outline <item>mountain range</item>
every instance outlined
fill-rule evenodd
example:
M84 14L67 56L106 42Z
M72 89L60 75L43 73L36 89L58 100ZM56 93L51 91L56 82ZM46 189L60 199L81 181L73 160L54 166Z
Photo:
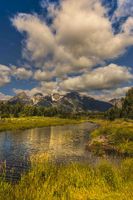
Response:
M75 91L73 91L62 95L57 92L50 95L43 96L43 94L41 93L36 93L34 96L30 97L24 92L22 92L20 93L8 100L8 103L13 105L19 103L21 103L25 105L39 106L50 107L54 107L61 108L68 111L69 112L73 111L74 112L82 112L86 111L99 112L104 112L108 110L112 107L113 107L112 103L108 102L100 101L88 96L82 95Z

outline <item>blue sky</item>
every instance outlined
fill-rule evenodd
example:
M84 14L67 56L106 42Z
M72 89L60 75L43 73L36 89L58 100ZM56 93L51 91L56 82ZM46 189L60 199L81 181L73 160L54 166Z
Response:
M117 0L119 1L99 0L80 0L77 4L75 0L58 1L20 0L8 1L1 0L0 9L0 82L0 98L6 98L24 90L30 95L39 91L44 94L57 90L61 92L67 92L72 90L76 90L82 93L93 96L96 98L106 99L123 96L128 89L133 85L133 32L133 15L132 17L133 4L132 0ZM90 19L94 20L94 26L90 23Z
M29 13L38 12L36 13L41 13L42 11L38 0L14 0L13 2L9 0L5 1L1 0L0 9L0 22L1 26L0 37L0 64L5 65L11 65L9 64L18 65L24 62L22 56L21 57L22 39L23 39L22 35L18 32L16 30L12 25L10 19L11 18L16 14L20 12ZM18 81L14 80L13 81L1 88L0 87L0 91L5 93L6 94L12 95L13 93L12 88L17 88L28 89L33 87L37 84L32 81L26 80L22 81Z

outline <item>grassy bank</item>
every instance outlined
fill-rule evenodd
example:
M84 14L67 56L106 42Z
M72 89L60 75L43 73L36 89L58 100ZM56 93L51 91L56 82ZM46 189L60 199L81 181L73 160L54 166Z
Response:
M133 194L133 159L129 158L122 161L117 165L104 160L95 166L91 166L87 164L77 164L75 163L66 165L62 165L50 164L46 155L42 155L38 156L31 157L31 163L32 163L30 171L26 174L22 176L21 180L17 184L13 184L6 182L4 178L0 178L0 200L108 200L132 200ZM121 120L117 120L112 122L103 120L93 120L93 122L97 123L101 126L98 129L92 132L91 137L92 147L94 144L94 151L97 153L102 153L107 147L115 149L116 152L125 153L131 155L133 151L133 121L129 120L127 121ZM55 125L72 124L82 122L86 120L59 119L61 118L47 118L37 117L31 118L26 118L8 119L0 122L0 130L7 130L22 129Z
M120 119L120 120L111 121L101 120L93 120L93 122L95 122L99 124L100 126L98 129L94 130L91 134L91 141L88 143L87 148L90 150L94 150L95 153L103 154L105 150L106 151L112 151L122 154L133 156L133 120L124 120Z
M60 125L71 124L75 124L86 121L84 120L67 119L66 119L51 117L26 117L22 118L9 118L0 120L0 131L13 130L22 129L20 130L26 129L40 127L51 126Z
M79 164L70 164L66 166L58 166L54 164L50 164L46 161L44 161L41 156L41 162L36 161L32 162L32 166L31 171L27 174L22 176L21 181L15 185L8 183L1 179L0 182L0 199L3 200L65 200L115 200L131 200L133 196L133 181L133 160L131 159L124 160L119 166L115 166L107 161L103 161L96 166L83 165Z

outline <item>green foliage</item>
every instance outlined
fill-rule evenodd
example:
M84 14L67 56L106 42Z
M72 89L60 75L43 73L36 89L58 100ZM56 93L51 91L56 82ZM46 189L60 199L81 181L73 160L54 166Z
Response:
M43 116L52 117L56 116L66 118L70 117L74 117L77 115L73 113L68 111L62 107L50 107L40 106L26 105L19 103L13 105L7 102L7 103L0 102L0 114L1 118L13 117L36 116Z
M132 178L131 174L133 161L132 159L123 161L120 165L116 166L106 161L102 162L96 166L90 166L87 164L77 164L73 163L68 165L61 165L51 164L46 161L42 161L42 157L40 162L32 164L32 168L27 174L23 175L20 181L15 185L8 183L3 180L0 180L0 199L3 200L7 199L10 200L72 200L106 200L104 199L113 200L131 200L133 195L132 186L133 188Z
M127 93L127 94L122 107L122 116L126 117L124 118L129 118L133 119L133 88L131 88Z
M99 172L101 176L102 179L103 177L104 182L105 182L113 189L117 189L117 188L119 185L119 181L120 181L118 177L118 172L115 168L114 170L114 167L105 161L101 163L98 168Z
M95 141L94 141L92 146L91 144L91 151L94 155L99 156L103 156L104 154L104 150L102 145L99 141Z
M122 162L120 167L121 169L120 170L121 176L124 181L128 181L133 180L133 159L129 158L127 159L126 159L123 161Z
M40 127L51 126L57 125L72 124L76 124L81 122L85 122L87 120L78 119L80 120L70 119L66 119L54 117L21 117L17 118L13 118L1 119L0 122L0 131L11 130L24 129Z
M105 117L111 120L113 120L117 118L128 118L133 119L133 88L131 88L127 93L125 99L123 100L122 107L120 108L117 106L115 106L105 113Z
M114 144L118 144L127 142L132 141L133 143L133 130L122 128L117 128L119 129L115 129L114 132L113 130L111 136L110 134L110 139L113 143Z
M84 116L84 117L99 118L103 118L104 114L99 112L79 112L69 108L70 109L65 108L67 107L63 105L45 106L27 105L26 105L22 103L12 104L8 102L4 103L5 102L0 102L0 117L2 118L19 117L39 116L53 117L57 116L55 117L69 118L73 118L78 119Z
M113 120L117 118L119 118L123 115L121 113L121 109L116 106L115 106L109 110L105 113L105 117L109 119L109 120Z
M24 105L20 103L14 104L16 105L10 105L12 104L0 102L0 115L2 118L9 117L19 117L20 112L21 112L24 107Z
M129 156L133 156L133 121L131 120L124 120L106 121L102 120L101 123L99 120L99 122L101 125L98 129L94 130L91 134L91 147L89 147L89 143L87 147L90 149L92 147L93 147L92 149L98 156L105 148L105 152L108 148L108 150L112 151L112 153L116 152L117 153L124 154ZM103 142L100 141L100 137L105 138L105 142L103 138ZM98 119L97 122L98 124Z

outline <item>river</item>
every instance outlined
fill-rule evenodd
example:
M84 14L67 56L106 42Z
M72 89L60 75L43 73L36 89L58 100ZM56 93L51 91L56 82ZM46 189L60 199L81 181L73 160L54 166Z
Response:
M29 165L28 158L32 155L39 153L47 153L51 155L51 159L57 162L63 162L61 163L77 161L78 162L93 162L95 158L92 154L85 150L85 146L89 138L89 134L92 130L96 128L96 124L87 122L85 123L77 124L73 125L55 126L48 127L23 130L0 132L0 170L2 171L4 164L6 167L8 179L12 179L12 174L14 174L14 179L20 177L21 172L28 169Z

